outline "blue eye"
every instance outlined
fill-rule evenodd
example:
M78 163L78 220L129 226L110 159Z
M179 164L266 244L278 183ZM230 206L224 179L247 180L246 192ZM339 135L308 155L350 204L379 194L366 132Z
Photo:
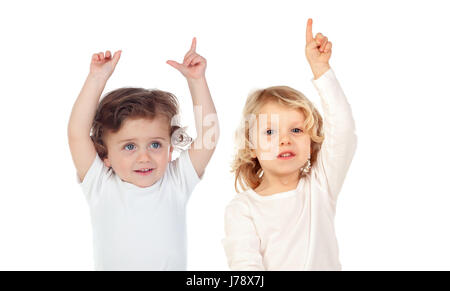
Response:
M303 131L302 130L298 128L294 128L292 131L295 133L299 133Z
M128 144L124 147L125 149L130 151L134 149L135 146L132 144Z
M274 132L274 130L268 129L268 131L267 129L265 133L268 135L272 135Z
M153 149L157 149L161 147L161 144L158 142L153 142L151 145L151 146Z

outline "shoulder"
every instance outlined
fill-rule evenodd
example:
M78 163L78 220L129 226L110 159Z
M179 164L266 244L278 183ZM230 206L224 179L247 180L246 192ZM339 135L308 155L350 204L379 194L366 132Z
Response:
M175 159L169 162L162 178L161 183L165 189L169 189L177 197L182 199L182 201L187 202L196 185L201 181L191 163L189 155L187 151L182 151Z
M81 181L77 175L77 180L89 202L94 199L98 199L108 184L113 182L113 178L115 177L114 173L112 169L105 166L103 162L97 154L96 154L95 158L87 172L82 181Z
M100 177L108 178L112 177L114 173L112 169L105 166L103 162L100 157L96 154L94 159L91 164L88 170L83 178L83 180L82 181L78 175L77 176L77 182L80 184L85 184L91 182L96 179Z
M194 180L200 180L195 170L188 152L189 151L185 150L180 152L179 156L174 159L175 160L170 161L166 170L167 174L168 174L173 177L176 177L181 175L182 174L186 175L190 178Z
M226 215L248 215L250 214L251 202L248 191L246 191L236 194L235 194L234 198L227 204L226 209L225 211Z

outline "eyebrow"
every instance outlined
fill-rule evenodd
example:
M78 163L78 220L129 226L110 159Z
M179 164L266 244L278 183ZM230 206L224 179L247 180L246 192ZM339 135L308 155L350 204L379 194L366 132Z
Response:
M298 121L294 121L289 123L288 122L289 126L298 126L303 127L305 126L305 122L304 121L302 122ZM274 122L268 121L265 124L268 126L277 125L281 124L278 122Z
M135 141L136 139L134 138L130 138L132 139L126 139L119 141L118 142L118 143L122 143L131 141ZM166 141L166 138L160 137L153 137L149 139L153 140L157 139L161 140Z

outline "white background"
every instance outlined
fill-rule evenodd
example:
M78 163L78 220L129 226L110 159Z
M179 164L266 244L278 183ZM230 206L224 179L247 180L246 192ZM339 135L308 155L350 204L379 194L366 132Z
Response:
M88 207L76 179L66 137L67 125L72 106L88 73L91 54L102 51L123 49L122 57L104 92L123 86L157 88L175 93L181 102L184 123L193 131L194 125L191 101L186 82L183 76L164 62L169 59L182 60L194 35L198 40L197 51L208 60L207 78L219 114L221 129L220 143L203 179L194 192L188 206L188 270L228 270L222 244L224 207L235 196L230 165L233 155L233 137L247 94L253 89L275 85L289 85L301 91L320 107L319 97L311 82L312 75L304 54L306 21L313 17L313 33L323 32L333 43L333 53L330 62L353 109L359 141L358 149L338 201L336 225L343 270L413 270L450 269L450 243L449 136L447 127L450 123L448 82L450 21L445 1L307 1L108 1L2 1L0 5L1 44L0 49L1 98L0 115L1 137L0 150L1 176L0 210L0 270L93 270L92 237Z

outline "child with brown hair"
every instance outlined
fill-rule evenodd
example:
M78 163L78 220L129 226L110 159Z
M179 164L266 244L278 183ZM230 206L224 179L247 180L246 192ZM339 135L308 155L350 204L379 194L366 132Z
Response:
M201 108L201 120L196 120L197 137L188 149L181 152L179 158L172 161L173 147L180 147L189 140L175 120L179 112L177 99L173 94L159 90L150 90L139 88L120 88L109 93L99 102L100 97L107 81L112 74L121 56L121 51L94 54L91 61L90 72L72 110L68 128L69 145L80 183L90 208L93 231L95 265L97 270L186 270L186 204L195 186L200 180L215 149L219 133L216 111L205 79L206 60L196 53L196 38L181 64L171 60L166 62L181 72L187 80L195 108ZM216 121L206 126L204 118Z
M301 92L286 86L278 86L256 91L248 97L243 113L243 123L237 134L239 144L233 165L236 191L239 192L238 185L245 191L236 195L226 208L225 219L225 238L223 243L231 270L340 270L337 241L335 236L334 221L337 198L354 155L357 141L351 109L329 63L332 43L320 33L313 39L311 18L307 24L305 53L314 76L312 81L320 96L324 113L323 119L315 107Z

